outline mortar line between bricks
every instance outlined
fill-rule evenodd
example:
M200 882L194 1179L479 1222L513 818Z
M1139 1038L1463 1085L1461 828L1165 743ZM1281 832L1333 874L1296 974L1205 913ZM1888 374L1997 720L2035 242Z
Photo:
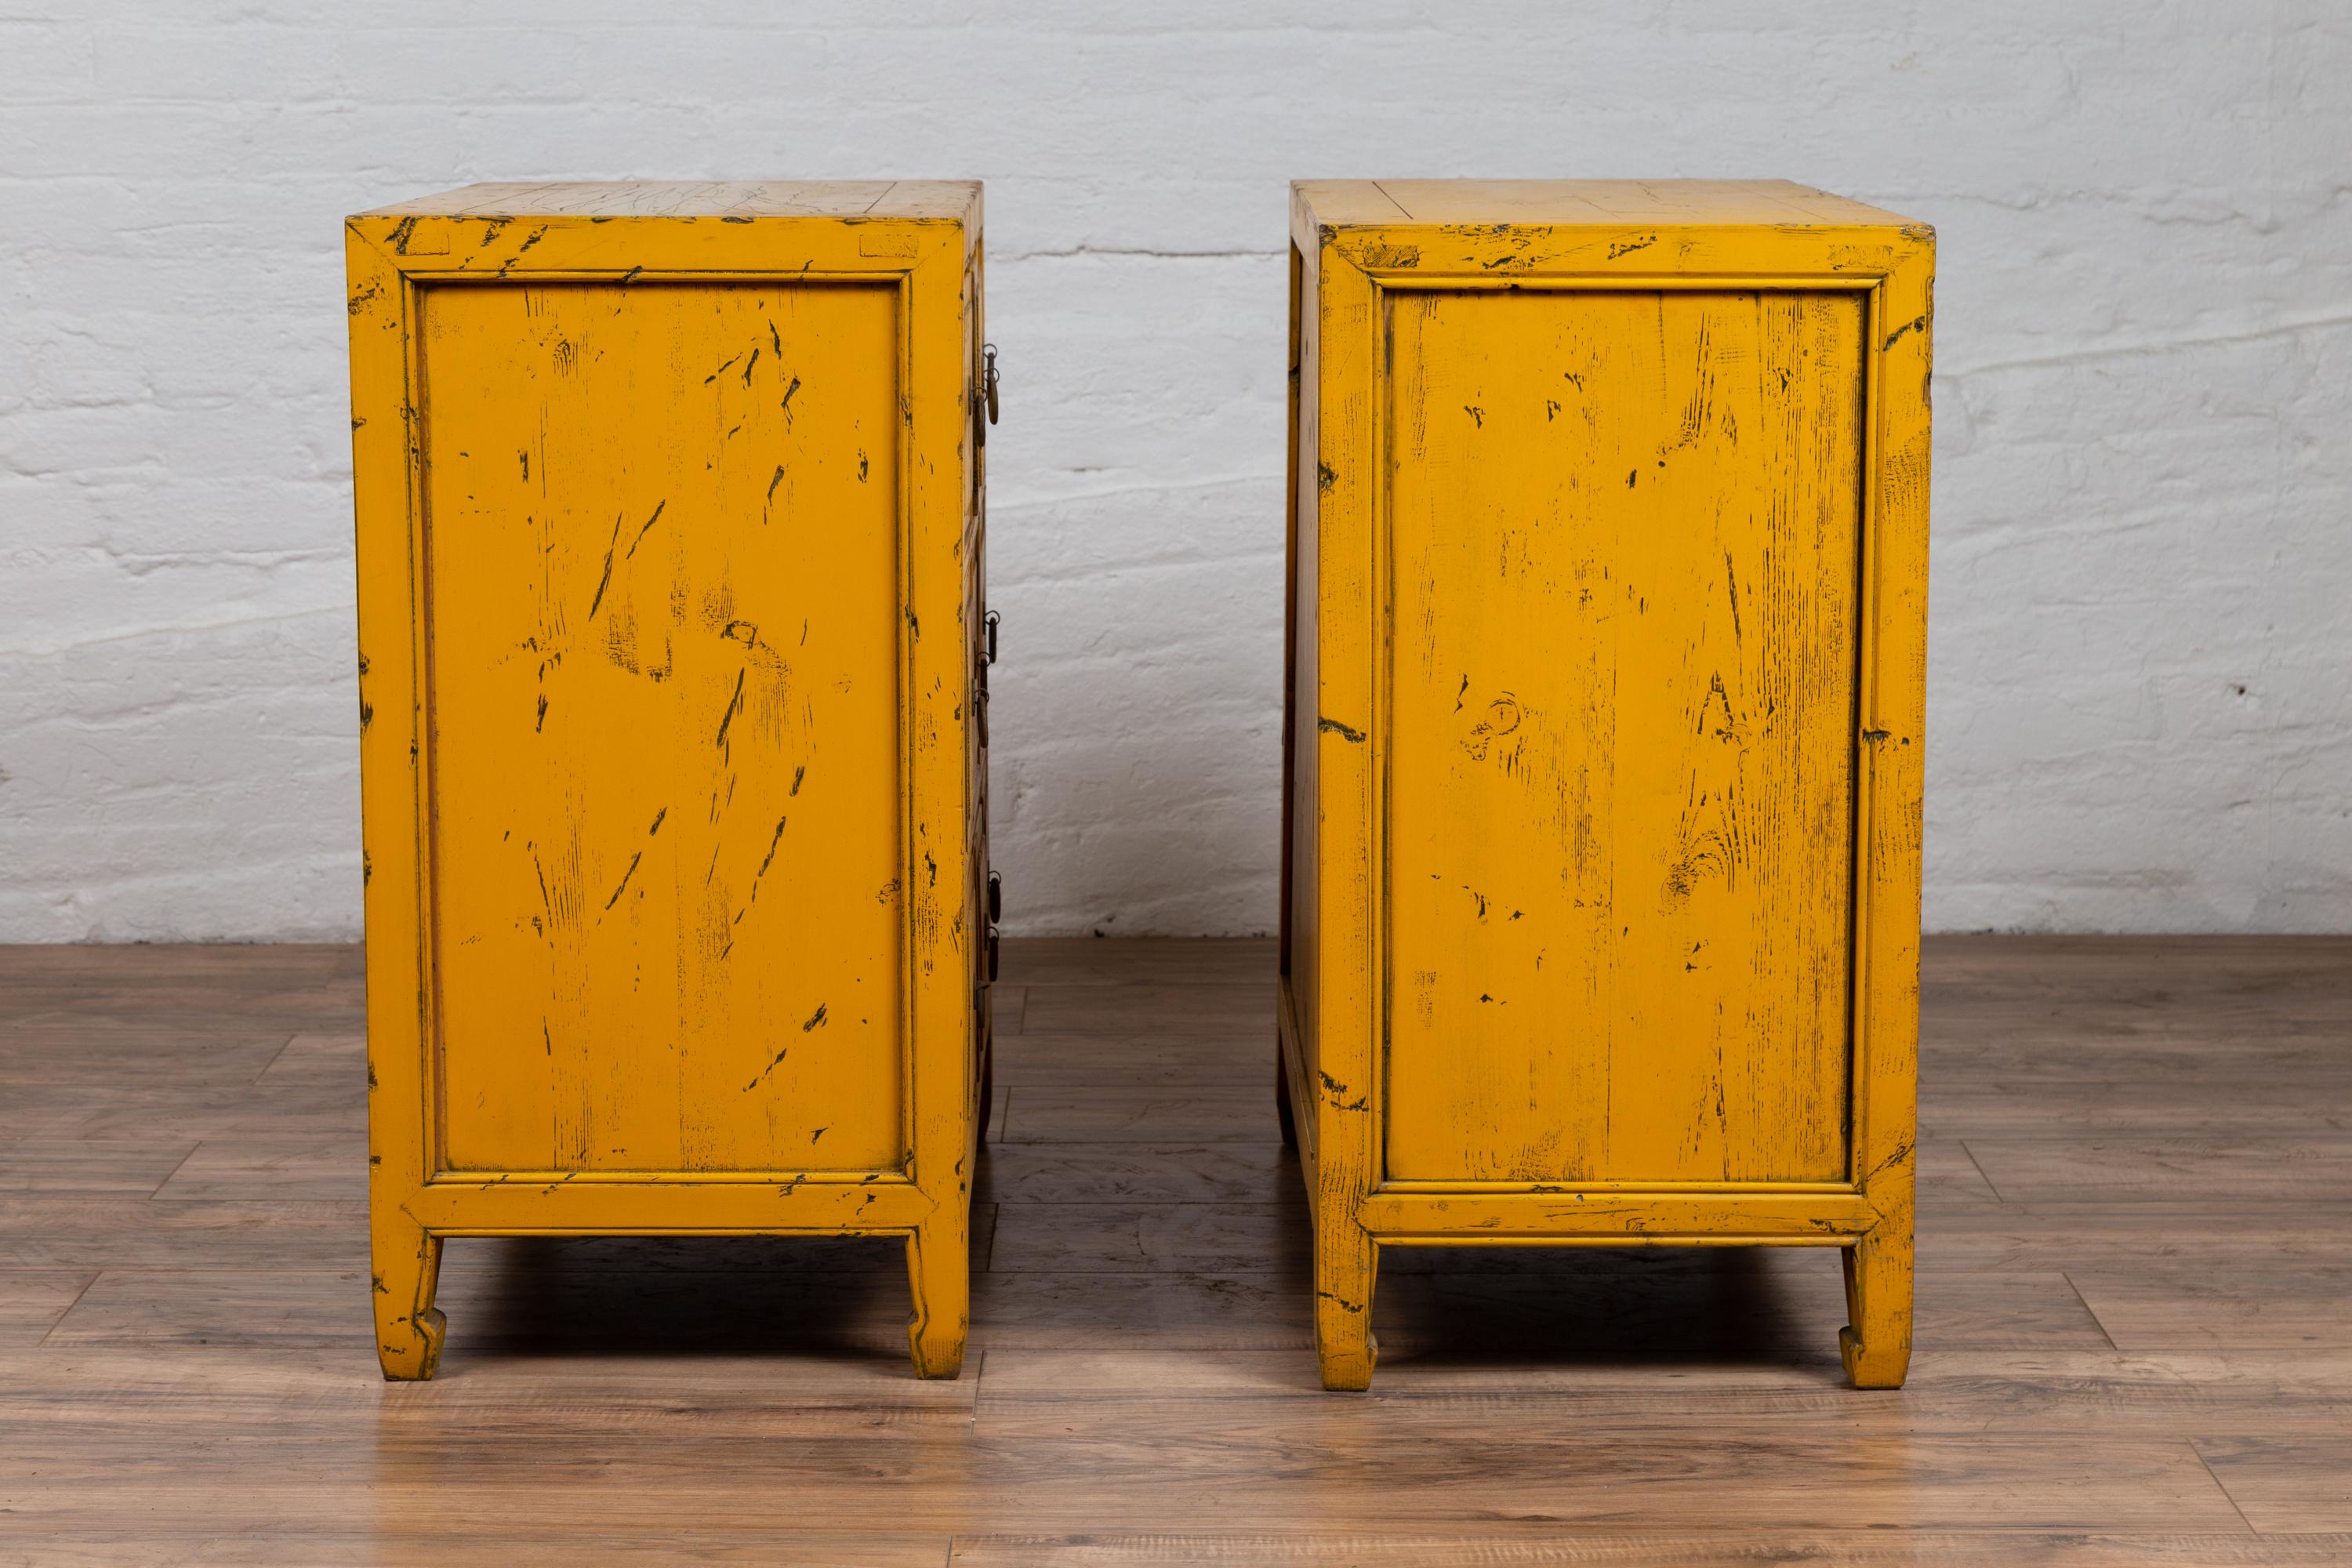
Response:
M0 647L0 658L54 658L89 648L159 636L190 636L254 627L330 616L349 618L349 605L326 605L282 613L193 624L167 624L124 628L94 637L50 646L19 647Z
M1108 247L1080 246L1065 249L1024 251L993 258L998 266L1012 261L1099 258L1187 260L1197 259L1279 259L1285 253L1279 249L1163 250L1143 247Z
M2209 346L2247 343L2304 331L2352 326L2352 315L2340 314L2288 321L2244 332L2178 338L2088 348L2060 354L1990 362L1972 365L1937 366L1934 374L1940 379L2010 370L2056 367L2112 358L2162 354Z
M1235 485L1286 482L1284 475L1270 472L1264 474L1244 474L1204 479L1132 484L1065 494L1011 499L992 498L991 510L998 515L1024 509L1138 495L1206 489Z

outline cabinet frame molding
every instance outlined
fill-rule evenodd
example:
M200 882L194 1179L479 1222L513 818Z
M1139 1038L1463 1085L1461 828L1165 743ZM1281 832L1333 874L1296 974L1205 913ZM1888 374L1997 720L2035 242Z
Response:
M983 885L960 863L982 826L971 787L973 661L982 630L965 581L977 572L982 501L973 426L982 281L977 186L913 186L922 216L830 216L818 207L751 216L532 212L529 195L479 211L435 210L436 197L347 219L363 808L371 1206L380 1353L388 1376L431 1376L445 1328L432 1303L442 1237L492 1236L905 1236L917 1300L908 1335L919 1373L954 1376L969 1319L966 1243L987 1042ZM898 397L895 563L900 997L901 1157L893 1168L667 1171L452 1171L446 1157L436 946L432 660L422 305L426 289L456 285L527 288L582 283L658 287L702 283L886 289L892 293ZM927 842L946 877L922 874Z
M1355 216L1391 197L1368 181L1293 185L1289 669L1314 638L1316 710L1286 681L1283 954L1276 1017L1281 1065L1318 1235L1318 1330L1327 1385L1365 1387L1376 1354L1366 1321L1381 1245L1810 1245L1843 1248L1854 1324L1878 1325L1867 1346L1852 1325L1841 1338L1847 1370L1860 1385L1899 1384L1909 1353L1909 1272L1914 1205L1933 230L1866 208L1854 222L1742 222L1430 223ZM1852 856L1848 1171L1839 1183L1398 1181L1384 1170L1390 1029L1391 629L1397 600L1391 568L1389 304L1403 293L1492 291L1853 292L1864 305ZM1899 1268L1900 1313L1869 1310L1870 1270ZM1293 839L1312 799L1312 878L1293 864ZM1291 799L1297 753L1311 748L1312 795ZM1311 1002L1293 986L1294 957L1311 961L1318 979ZM1312 580L1298 563L1311 546Z

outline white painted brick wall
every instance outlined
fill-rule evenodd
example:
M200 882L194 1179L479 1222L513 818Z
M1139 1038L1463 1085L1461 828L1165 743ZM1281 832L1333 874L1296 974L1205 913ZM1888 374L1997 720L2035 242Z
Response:
M1885 204L1937 225L1941 244L1927 920L1932 928L2344 930L2352 922L2352 8L2340 0L1615 4L1003 3L307 5L289 0L0 0L0 939L349 937L360 920L341 216L477 178L976 175L988 181L992 334L1004 350L1008 413L994 440L993 572L1008 643L995 702L999 844L1016 931L1255 932L1273 920L1280 653L1285 181L1297 175L1784 175Z

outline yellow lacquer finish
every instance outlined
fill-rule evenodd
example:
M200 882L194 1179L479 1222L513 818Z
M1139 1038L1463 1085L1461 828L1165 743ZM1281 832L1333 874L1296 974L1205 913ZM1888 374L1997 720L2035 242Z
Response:
M1283 1059L1316 1212L1318 1344L1328 1385L1364 1387L1375 1357L1369 1321L1380 1244L1807 1243L1843 1248L1853 1321L1841 1342L1857 1385L1899 1384L1909 1347L1932 233L1889 214L1782 182L1325 182L1295 186L1290 679L1286 745Z
M965 1338L969 1187L987 1035L982 730L979 193L974 184L483 185L358 216L349 223L368 893L372 1190L379 1349L388 1376L430 1376L444 1331L431 1298L444 1236L515 1234L896 1234L908 1237L918 1371L952 1376Z

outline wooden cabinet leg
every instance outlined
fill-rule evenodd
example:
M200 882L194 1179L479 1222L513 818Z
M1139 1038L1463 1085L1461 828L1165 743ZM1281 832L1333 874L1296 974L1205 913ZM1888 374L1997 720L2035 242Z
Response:
M1854 1388L1897 1388L1905 1382L1911 1353L1913 1327L1913 1237L1908 1227L1881 1226L1842 1253L1850 1321L1839 1335L1843 1363Z
M387 1380L423 1380L435 1375L446 1334L446 1318L433 1306L444 1242L402 1215L388 1224L380 1219L373 1234L373 1300L381 1367Z
M1327 1203L1316 1224L1315 1317L1318 1352L1323 1384L1329 1390L1362 1391L1369 1386L1377 1355L1377 1343L1371 1329L1371 1309L1377 1272L1377 1245L1351 1215L1338 1212L1338 1205Z
M955 1378L960 1373L968 1332L970 1249L968 1220L961 1215L927 1223L908 1237L908 1257L913 1303L908 1339L917 1376L927 1378Z

